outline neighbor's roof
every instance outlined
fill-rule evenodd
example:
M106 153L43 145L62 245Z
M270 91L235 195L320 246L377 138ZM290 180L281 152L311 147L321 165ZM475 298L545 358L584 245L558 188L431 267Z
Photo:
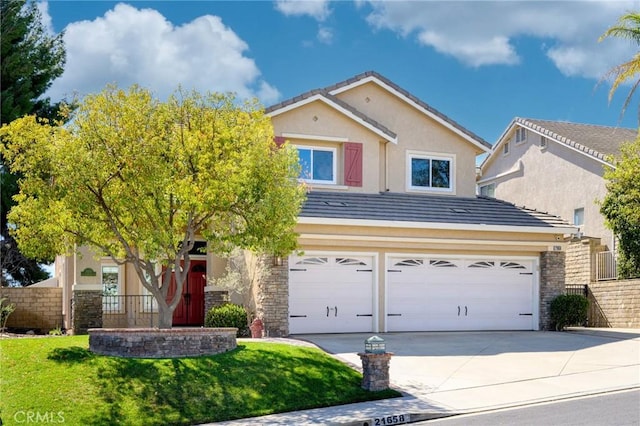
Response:
M308 99L318 95L324 96L336 104L343 106L366 122L370 123L390 134L395 138L395 133L388 129L382 124L372 119L346 103L339 100L336 95L354 86L365 83L372 80L382 87L394 93L399 97L410 103L415 107L453 130L475 145L487 151L491 149L491 144L476 134L467 129L402 88L378 73L374 71L368 71L348 79L325 88L312 90L292 98L266 108L266 115L274 114L281 110L293 107L297 104L302 104Z
M487 197L460 197L397 193L383 193L373 194L322 192L312 191L307 194L307 198L299 215L302 218L325 218L359 220L413 222L438 224L480 225L503 227L527 227L540 228L541 232L552 230L559 233L568 232L567 228L573 228L564 220L556 216L517 206L507 202Z
M604 126L557 121L552 121L522 118L515 118L518 123L544 134L545 136L566 144L602 160L606 160L606 156L619 154L621 145L625 142L634 140L638 135L638 129Z

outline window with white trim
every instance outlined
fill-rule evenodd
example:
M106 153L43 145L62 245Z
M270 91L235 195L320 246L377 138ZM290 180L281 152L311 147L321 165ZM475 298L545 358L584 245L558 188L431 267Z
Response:
M408 152L407 161L408 177L408 188L414 190L424 190L433 191L452 192L454 187L453 184L453 157L425 154L427 153Z
M542 149L546 149L548 145L548 139L546 137L542 136L540 140L540 148Z
M526 141L527 135L527 131L525 128L519 127L516 130L515 136L515 140L516 144Z
M488 197L495 198L495 191L496 185L495 183L491 183L489 184L480 186L480 195L483 196Z
M120 300L120 296L122 296L121 274L120 267L115 264L101 264L101 280L103 295L103 311L108 312L120 312L121 308Z
M503 146L503 155L507 155L510 151L510 144L509 142L505 142Z
M336 184L336 165L337 161L335 148L323 147L297 146L298 153L301 169L299 178L309 183L332 184Z
M579 226L584 225L584 208L579 208L574 210L574 225Z

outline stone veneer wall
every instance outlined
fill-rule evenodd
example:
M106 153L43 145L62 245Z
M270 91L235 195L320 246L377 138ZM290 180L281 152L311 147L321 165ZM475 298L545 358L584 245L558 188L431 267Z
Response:
M205 291L204 295L205 299L204 304L204 308L205 320L207 314L211 308L221 306L229 302L229 291L208 291L205 287Z
M635 280L601 281L594 281L589 284L589 297L591 305L589 320L589 326L600 327L640 328L640 278Z
M548 252L543 252L540 257L540 316L539 325L542 330L551 330L550 306L553 299L559 295L564 294L565 290L565 252L561 251L550 251Z
M88 328L98 328L103 326L103 310L102 299L103 293L99 290L73 290L72 316L73 334L87 334Z
M264 335L268 337L281 337L289 335L288 318L288 299L289 295L288 278L288 258L282 258L282 265L274 266L274 256L263 256L257 261L260 263L259 268L261 275L257 283L257 293L255 298L256 310L256 318L262 319L264 326Z
M92 352L102 355L125 357L154 358L170 358L192 356L212 355L229 351L237 348L236 334L237 328L184 328L162 329L149 328L145 329L89 329L89 347Z
M586 237L579 240L571 240L567 246L565 263L566 269L565 281L566 285L583 285L587 284L595 278L595 270L594 257L596 253L606 250L606 247L602 245L599 238L594 238Z
M24 329L32 329L44 333L59 327L63 327L62 306L62 288L58 287L23 287L19 288L0 288L0 298L7 298L2 305L11 304L15 304L15 311L9 315L6 327Z

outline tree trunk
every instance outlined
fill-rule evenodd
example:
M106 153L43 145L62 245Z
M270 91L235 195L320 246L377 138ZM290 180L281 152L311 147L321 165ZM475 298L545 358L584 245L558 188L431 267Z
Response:
M159 303L158 310L158 328L163 329L168 329L172 328L173 316L173 312L170 308L165 302L165 304Z

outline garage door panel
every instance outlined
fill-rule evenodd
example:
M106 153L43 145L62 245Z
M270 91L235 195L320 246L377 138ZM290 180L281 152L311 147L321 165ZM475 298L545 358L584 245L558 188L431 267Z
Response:
M389 268L398 272L388 274L387 295L387 331L449 330L476 330L533 329L533 262L517 260L425 258L409 259L391 258Z
M289 278L289 321L290 333L325 333L348 332L368 332L373 330L373 276L372 267L373 259L368 257L334 256L292 257Z

